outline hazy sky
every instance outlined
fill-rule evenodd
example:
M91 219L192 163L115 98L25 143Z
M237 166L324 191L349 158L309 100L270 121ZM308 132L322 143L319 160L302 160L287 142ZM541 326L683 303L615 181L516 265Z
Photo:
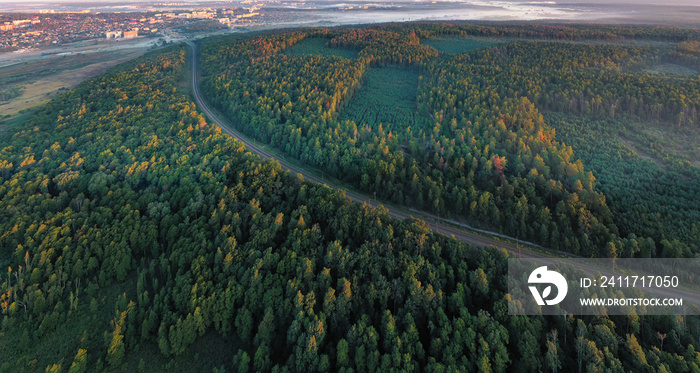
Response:
M619 3L632 5L637 4L681 5L695 5L700 6L700 0L556 0L547 2L555 2L558 4L584 3L595 4L602 4ZM0 3L27 4L30 3L43 3L47 4L56 3L91 3L98 4L104 1L94 0L4 0L0 0ZM505 2L522 3L530 3L545 2L540 0L477 0L474 2L485 3L501 3ZM103 2L116 3L140 3L159 2L161 1L127 0L108 0ZM411 2L411 0L395 0L391 1L375 0L376 3L387 2ZM197 3L197 0L185 0L182 2L193 3ZM226 0L203 0L208 3ZM455 2L455 0L432 0L435 1L444 1ZM344 2L351 2L354 0L342 0ZM334 2L339 2L340 0L327 0ZM465 2L471 2L468 0L462 0ZM265 0L259 0L257 1L265 2ZM359 0L362 1L369 1L367 0Z

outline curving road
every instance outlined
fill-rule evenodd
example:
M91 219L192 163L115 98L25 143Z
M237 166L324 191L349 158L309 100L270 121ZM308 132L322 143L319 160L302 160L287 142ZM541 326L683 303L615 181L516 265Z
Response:
M450 235L466 243L479 246L491 246L504 249L517 257L528 258L539 258L556 256L558 255L541 255L511 242L498 240L476 233L477 232L499 237L515 242L514 238L487 231L476 229L454 221L441 219L437 216L416 210L409 210L385 203L380 204L388 210L389 215L396 218L403 219L414 217L423 220L435 231L442 234ZM331 188L345 191L345 195L354 202L367 203L372 206L378 206L370 197L342 186L340 182L327 177L322 179L303 168L292 164L266 151L229 126L214 113L201 94L198 87L197 48L195 44L188 41L187 44L192 48L192 90L197 104L210 120L220 127L223 131L244 144L248 151L266 159L275 159L285 169L295 174L301 174L305 180L325 185ZM529 242L522 242L531 246L539 246ZM552 250L551 254L558 254Z

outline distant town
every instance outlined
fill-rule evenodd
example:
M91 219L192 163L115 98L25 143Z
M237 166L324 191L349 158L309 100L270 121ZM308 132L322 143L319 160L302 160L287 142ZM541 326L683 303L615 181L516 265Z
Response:
M109 39L131 39L139 37L151 37L162 36L165 29L175 29L183 33L242 27L249 27L257 25L268 17L260 12L260 5L249 4L245 6L222 9L197 9L163 12L96 13L88 10L79 12L59 12L47 10L36 13L8 13L0 14L0 53L12 51L25 51L37 48L84 40L104 38Z
M228 0L224 2L216 0L198 0L194 2L84 2L51 3L57 8L41 10L21 1L4 8L0 14L0 53L12 51L22 52L49 46L91 39L110 39L115 41L145 37L162 37L169 41L182 39L190 34L221 30L248 30L305 26L330 26L425 20L439 21L454 20L489 20L578 22L593 21L617 24L641 23L682 25L698 27L700 6L669 6L655 5L635 6L633 12L625 5L608 5L596 2L584 2L576 6L562 6L559 2L547 1L526 2L505 0L486 6L480 3L466 1L390 0L379 2L368 2L364 0L308 0L304 1L286 0Z

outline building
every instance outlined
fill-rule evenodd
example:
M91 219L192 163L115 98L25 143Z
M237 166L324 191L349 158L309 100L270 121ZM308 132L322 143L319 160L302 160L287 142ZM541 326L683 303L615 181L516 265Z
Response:
M253 13L244 14L235 16L239 19L248 18L253 17L259 15L259 13L255 12L251 12Z
M191 13L191 18L202 19L206 19L213 18L213 14L210 13L205 11L196 11Z
M123 34L124 39L129 39L136 38L138 35L138 28L135 28L130 31L125 31Z

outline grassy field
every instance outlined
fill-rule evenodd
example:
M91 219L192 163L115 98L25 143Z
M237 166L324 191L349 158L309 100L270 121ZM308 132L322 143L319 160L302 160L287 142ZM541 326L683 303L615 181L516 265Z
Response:
M437 37L433 37L422 40L421 43L431 46L435 48L442 53L451 54L456 54L468 52L472 50L489 47L498 43L499 41L493 39L469 37L451 36L439 36Z
M64 89L70 89L85 80L103 73L113 66L137 57L146 52L146 48L130 48L111 51L69 55L45 57L6 66L0 68L0 86L4 90L18 89L21 94L4 101L0 101L0 121L14 117L20 112L43 104Z
M369 69L365 74L363 85L355 94L348 105L340 115L340 120L353 120L359 125L368 125L374 129L381 123L387 131L390 125L396 128L402 128L415 125L417 120L416 105L416 92L418 84L418 73L406 69L390 67Z
M336 56L351 59L356 58L358 54L356 51L347 50L343 49L329 48L326 44L329 40L321 38L308 38L284 50L283 54L290 56L323 55L321 56Z

